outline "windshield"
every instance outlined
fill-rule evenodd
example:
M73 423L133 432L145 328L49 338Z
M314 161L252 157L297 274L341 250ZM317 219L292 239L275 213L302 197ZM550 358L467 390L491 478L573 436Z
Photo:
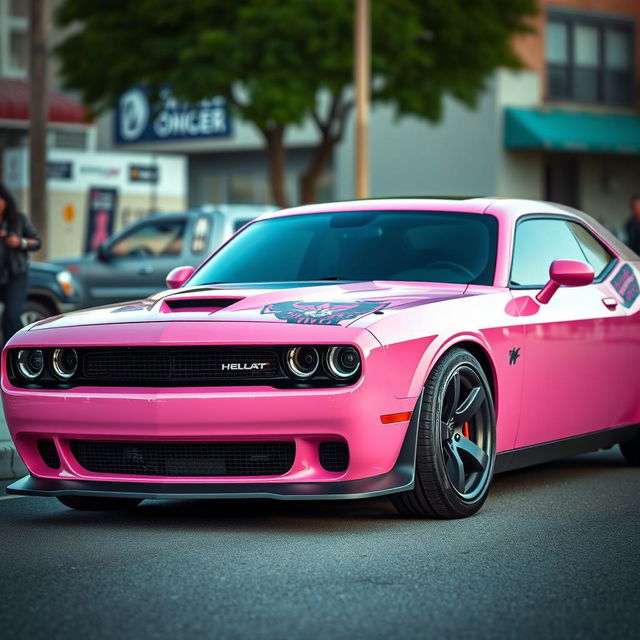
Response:
M189 282L189 286L218 283L309 282L327 280L369 281L374 280L444 282L492 285L495 266L497 221L493 216L463 213L408 211L348 211L276 217L253 223L236 236L204 265Z

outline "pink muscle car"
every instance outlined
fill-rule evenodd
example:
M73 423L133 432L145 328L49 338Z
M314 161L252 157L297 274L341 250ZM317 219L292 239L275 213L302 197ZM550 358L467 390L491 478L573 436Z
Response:
M640 398L637 379L640 362L640 258L584 213L547 203L504 199L435 200L389 199L307 206L267 214L243 228L198 268L175 269L166 280L170 289L148 299L46 319L22 330L9 341L2 356L2 397L9 429L30 474L9 487L8 493L53 496L76 510L133 507L144 499L222 498L335 499L389 495L400 512L408 516L451 518L473 515L484 503L493 473L618 444L630 463L640 463Z

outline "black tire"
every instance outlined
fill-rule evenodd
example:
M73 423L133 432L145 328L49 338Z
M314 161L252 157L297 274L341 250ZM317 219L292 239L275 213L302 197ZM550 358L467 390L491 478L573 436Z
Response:
M416 461L415 485L412 490L392 495L392 502L401 515L409 517L451 519L471 516L479 510L485 501L492 478L495 461L495 415L490 385L478 360L466 350L454 347L444 355L433 368L426 382L420 409Z
M143 500L131 498L117 498L105 497L83 496L68 495L66 496L58 496L57 499L64 505L75 510L90 511L121 511L133 509L140 504Z
M622 453L629 465L640 466L640 429L631 440L619 444Z
M53 315L52 311L46 306L35 300L27 299L20 316L23 326L24 326Z

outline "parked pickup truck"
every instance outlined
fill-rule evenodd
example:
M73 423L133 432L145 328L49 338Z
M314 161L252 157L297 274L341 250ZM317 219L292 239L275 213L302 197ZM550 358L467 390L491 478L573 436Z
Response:
M27 298L21 317L24 326L46 317L72 311L82 306L82 295L79 285L68 271L59 266L46 263L31 262L29 266Z
M57 259L53 262L67 269L79 280L84 291L84 302L86 306L98 306L127 300L140 299L166 288L165 281L166 275L176 266L188 265L197 266L217 247L246 223L262 214L277 208L270 205L250 205L228 204L206 206L179 213L151 214L132 224L115 234L91 253L73 258Z

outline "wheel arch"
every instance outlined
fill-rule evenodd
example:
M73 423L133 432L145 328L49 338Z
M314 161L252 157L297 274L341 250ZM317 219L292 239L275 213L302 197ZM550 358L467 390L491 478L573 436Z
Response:
M31 289L27 292L26 301L24 302L33 301L43 305L51 312L51 315L56 315L60 313L55 297L51 294L43 290L35 289Z
M455 348L465 349L478 360L488 381L494 405L494 409L497 414L498 394L497 374L494 361L491 355L491 348L481 335L474 334L458 335L437 345L433 342L422 357L429 362L425 373L415 376L412 387L418 394L424 386L431 372L440 359L447 353Z
M471 341L462 341L452 346L451 348L463 348L472 354L479 362L488 381L492 396L494 407L496 406L496 374L493 362L489 354L482 345L477 342Z

